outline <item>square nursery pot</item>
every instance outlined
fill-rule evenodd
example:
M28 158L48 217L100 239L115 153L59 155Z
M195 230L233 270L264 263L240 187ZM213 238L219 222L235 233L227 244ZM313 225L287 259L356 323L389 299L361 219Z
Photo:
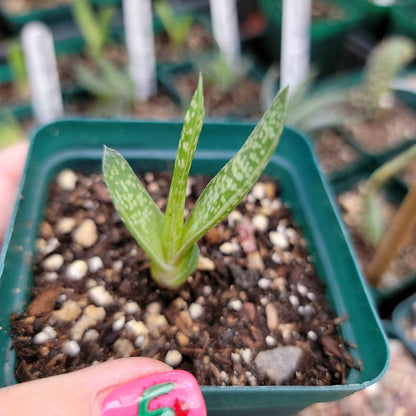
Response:
M416 2L412 1L407 1L394 5L391 9L390 15L391 17L391 31L395 34L400 34L411 38L416 40Z
M344 50L343 45L347 35L350 31L360 24L365 15L364 11L351 2L343 0L321 0L320 2L338 10L338 17L334 18L318 19L311 24L311 57L312 61L317 67L321 73L328 73L333 72ZM282 23L282 0L260 0L259 4L268 20L264 38L264 47L269 59L274 61L279 60L280 54L280 46Z
M244 387L203 386L202 390L206 401L209 415L289 415L316 402L337 400L364 388L380 379L388 365L388 351L385 338L355 262L337 211L314 159L311 149L301 135L287 128L280 143L265 172L270 177L279 179L283 198L290 206L296 221L302 228L318 273L326 284L326 296L338 317L345 314L349 317L340 326L343 337L356 346L352 352L354 358L362 363L362 371L351 370L345 385L318 387L294 386ZM86 173L100 171L104 144L119 149L138 172L172 169L182 124L174 123L128 122L77 120L56 122L40 129L33 137L13 217L5 242L0 263L0 370L0 387L17 382L14 377L15 355L11 347L12 340L9 335L9 317L12 312L23 311L27 303L32 280L32 268L38 225L43 216L49 185L58 172L64 168L78 169ZM207 123L203 128L191 173L214 174L234 155L254 127L251 123Z
M416 274L413 269L406 276L402 276L401 280L397 284L386 287L377 287L367 283L374 301L375 302L382 317L389 317L397 304L415 291L416 287ZM332 178L330 181L336 195L338 196L344 192L354 189L359 183L368 179L373 171L375 170L393 156L389 154L381 157L373 158L369 158L367 166L356 165L350 169L343 171L343 175ZM408 185L399 177L394 177L387 185L383 194L387 201L398 207L408 192Z

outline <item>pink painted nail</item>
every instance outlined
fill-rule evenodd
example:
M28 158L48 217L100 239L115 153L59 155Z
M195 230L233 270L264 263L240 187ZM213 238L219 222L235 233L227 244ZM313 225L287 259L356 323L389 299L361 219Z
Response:
M188 372L181 370L173 370L168 372L149 375L120 386L109 393L104 400L101 409L101 416L206 416L206 409L202 394L195 378Z

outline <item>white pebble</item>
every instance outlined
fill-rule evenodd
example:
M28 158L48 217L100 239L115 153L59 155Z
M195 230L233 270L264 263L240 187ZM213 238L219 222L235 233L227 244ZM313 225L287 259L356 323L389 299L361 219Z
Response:
M88 290L88 294L90 298L94 303L95 305L100 306L107 306L113 303L114 301L112 295L107 291L106 290L104 286L97 286Z
M196 303L192 303L189 307L189 313L192 319L192 320L196 320L200 318L203 315L204 309L200 304Z
M310 330L309 332L308 330L307 336L310 340L315 341L318 339L318 335L314 331Z
M224 254L229 255L239 251L239 245L232 242L224 242L224 243L220 245L219 250Z
M158 302L150 302L146 307L146 311L147 313L152 315L156 315L160 314L162 309L162 305Z
M215 264L210 258L200 255L198 261L197 268L198 270L209 271L215 270Z
M75 260L69 265L68 266L66 270L66 275L70 280L77 281L81 280L87 273L88 269L88 267L87 263L83 260Z
M72 232L73 228L74 230L75 222L75 218L65 217L58 221L56 225L57 231L63 234L66 234Z
M165 359L165 363L170 366L173 367L175 367L179 365L182 361L182 356L180 352L176 350L169 350L166 355Z
M73 240L84 248L88 248L94 245L98 238L97 229L95 222L91 219L87 218L87 219L83 220L79 226L72 232L72 236Z
M71 341L67 341L63 346L62 350L64 353L65 354L71 357L74 357L78 355L80 351L80 347L78 343L76 341L72 340Z
M36 344L41 345L39 344L43 344L46 342L50 339L47 333L46 333L42 331L40 332L34 336L33 341Z
M271 231L269 234L269 238L272 244L284 250L288 248L289 247L289 243L288 239L285 235L278 231Z
M298 293L302 296L306 296L308 292L308 289L303 284L299 283L297 285L297 289Z
M42 265L45 270L50 272L54 272L58 271L63 264L64 263L64 259L62 255L58 254L52 254L44 260L43 259Z
M298 297L294 295L290 295L289 298L290 303L295 307L299 306L299 299Z
M220 373L220 377L223 382L227 384L229 383L229 377L227 373L223 370Z
M118 260L113 263L113 270L117 272L120 272L122 270L123 266L123 262L120 260Z
M307 295L306 295L309 300L313 302L316 301L316 295L312 292L308 292Z
M52 339L56 337L56 331L50 326L45 326L47 327L43 328L42 332L46 333L48 335L49 339Z
M245 349L240 349L240 351L239 352L242 358L242 359L246 365L250 365L252 361L252 352L250 348L243 348Z
M141 335L147 335L149 332L149 330L142 320L141 321L131 320L126 323L125 326L128 332L132 334L136 337L140 336Z
M271 285L271 281L269 279L265 278L262 278L258 280L258 285L261 289L265 290L269 289Z
M104 267L102 259L98 256L95 256L88 259L88 266L90 271L94 273L103 268Z
M242 302L238 299L233 299L235 300L230 300L228 304L228 307L233 310L237 312L241 311L241 310L243 306Z
M76 174L71 170L69 169L63 169L58 175L56 179L57 182L59 186L63 189L67 191L71 191L75 189L77 178Z
M137 348L138 348L142 347L145 341L145 337L144 335L140 335L136 337L134 342L134 346Z
M58 274L55 272L47 272L49 273L45 273L44 278L45 281L50 282L56 281L58 278Z
M124 326L126 320L124 316L122 316L113 322L112 326L112 330L116 332L121 330Z
M243 219L243 215L236 209L234 209L227 217L229 225L232 227L238 222L242 220Z
M266 336L265 340L266 344L268 347L272 347L276 346L276 342L275 337L274 339L271 335L267 335L269 336Z
M97 330L93 329L89 329L84 333L83 340L86 342L93 342L97 341L99 337L99 333Z
M266 192L265 187L263 183L257 182L252 189L251 193L256 199L260 200L266 197Z
M254 216L252 220L252 223L255 228L261 232L265 232L267 229L269 224L269 220L266 216L261 214L258 214Z
M212 290L211 286L207 285L205 285L202 289L202 294L206 297L210 296L212 294Z
M273 253L271 258L273 262L277 264L281 264L282 263L282 259L278 253L275 252Z
M130 314L134 314L140 311L140 307L139 306L136 302L132 301L129 302L125 304L124 309L125 313Z

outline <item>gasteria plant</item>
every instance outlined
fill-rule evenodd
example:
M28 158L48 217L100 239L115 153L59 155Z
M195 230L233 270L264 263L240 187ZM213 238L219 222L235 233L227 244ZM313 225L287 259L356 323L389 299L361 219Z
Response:
M279 141L286 118L287 88L283 89L276 97L272 105L264 115L239 151L218 173L209 183L195 204L184 224L184 215L187 181L192 161L203 122L204 114L202 76L200 75L198 85L186 115L179 143L165 215L161 212L124 158L115 150L105 147L103 162L103 173L111 197L117 211L129 230L150 258L152 276L159 285L170 288L178 288L196 268L199 256L199 250L196 242L206 233L230 213L242 200L257 180L269 161Z

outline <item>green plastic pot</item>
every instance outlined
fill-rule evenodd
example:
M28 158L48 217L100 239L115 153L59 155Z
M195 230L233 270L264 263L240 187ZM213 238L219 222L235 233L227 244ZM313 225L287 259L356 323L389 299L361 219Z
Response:
M388 364L388 349L382 329L358 270L341 224L339 215L329 194L327 185L319 172L310 147L301 135L290 129L286 129L277 150L266 169L266 174L279 179L284 199L290 206L298 224L302 227L319 274L326 284L328 299L337 315L348 315L348 319L341 324L342 335L358 348L351 350L354 357L362 363L363 371L351 370L345 385L318 387L290 386L255 387L228 387L202 386L209 416L263 415L289 415L315 402L337 400L364 388L380 379ZM182 127L182 123L119 122L111 121L75 120L52 123L39 130L32 139L15 209L5 241L0 264L0 387L15 383L14 373L15 357L8 332L10 313L23 311L28 301L32 279L32 267L38 224L42 219L47 197L48 186L61 169L68 168L91 172L100 172L104 144L119 149L139 173L173 168L178 139ZM206 123L203 128L191 173L214 174L234 155L254 127L252 123Z
M408 1L404 4L400 4L392 7L391 12L391 31L395 34L399 34L407 36L416 40L416 1Z
M361 22L365 15L362 10L347 0L322 0L325 2L331 3L341 8L344 14L339 20L326 20L314 22L311 26L311 59L321 74L334 72L337 63L343 52L343 44L348 33ZM260 0L259 3L268 21L263 41L266 54L271 61L279 61L280 57L281 28L282 14L282 0Z
M48 24L53 24L60 23L64 21L72 20L71 5L66 5L52 6L45 8L35 8L27 12L23 12L18 14L11 14L7 12L0 2L0 8L3 14L16 30L20 29L23 25L31 21L41 21ZM122 0L92 0L92 3L97 7L112 5L119 5Z
M397 336L406 346L412 353L416 358L416 340L412 340L406 335L404 326L403 325L403 320L410 318L415 315L414 306L413 306L416 302L416 293L414 294L397 305L394 310L392 316L392 324L394 331Z

